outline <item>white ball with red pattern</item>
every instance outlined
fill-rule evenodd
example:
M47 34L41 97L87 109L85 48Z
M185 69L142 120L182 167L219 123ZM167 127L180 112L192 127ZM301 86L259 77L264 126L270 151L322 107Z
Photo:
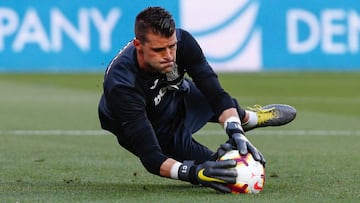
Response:
M250 153L246 154L245 156L241 156L237 150L232 150L223 155L219 160L224 160L231 159L236 160L237 164L235 168L237 169L238 174L236 184L229 184L228 187L231 188L232 192L236 194L245 193L251 193L255 194L260 192L263 190L265 182L265 169L261 163L257 161L255 161Z

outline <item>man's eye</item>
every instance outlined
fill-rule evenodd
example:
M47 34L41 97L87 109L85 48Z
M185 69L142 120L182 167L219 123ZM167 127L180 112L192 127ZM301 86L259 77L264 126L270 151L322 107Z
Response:
M155 52L160 52L164 49L162 48L156 48L152 50Z

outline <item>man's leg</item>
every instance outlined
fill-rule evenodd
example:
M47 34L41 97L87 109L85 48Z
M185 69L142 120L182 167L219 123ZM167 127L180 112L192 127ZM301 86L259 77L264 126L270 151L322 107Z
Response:
M248 131L257 128L262 127L275 126L279 126L284 125L290 122L295 119L297 113L295 108L291 106L283 104L272 104L264 106L256 105L252 108L248 108L246 111L247 116L245 121L242 121L242 124L244 131Z
M184 101L184 119L185 117L183 127L178 128L174 137L172 145L170 147L172 151L171 154L175 157L172 157L180 161L185 160L194 160L198 163L201 163L205 161L210 159L213 153L210 149L203 145L199 143L194 139L193 140L192 135L202 128L206 123L211 122L218 123L218 118L215 118L214 114L210 105L204 96L194 84L192 81L188 81L190 88L190 92L185 96ZM240 107L235 99L234 100L239 116L242 120L245 118L246 114L245 110ZM224 132L221 136L228 136Z
M172 153L176 159L180 161L185 160L194 160L198 163L201 163L206 160L209 160L213 152L192 138L192 135L204 126L208 122L218 122L217 118L215 118L211 108L204 96L191 81L189 81L190 87L189 95L186 95L184 103L185 107L185 117L184 126L177 131L172 144ZM234 100L239 116L242 121L243 125L245 131L260 127L283 125L292 121L296 115L296 110L292 107L287 105L277 104L268 105L263 107L259 107L255 109L245 110L240 107L235 99Z
M256 128L272 126L279 126L287 124L294 120L296 116L297 112L295 108L289 105L283 104L272 104L264 106L256 105L253 107L246 110L240 107L236 99L233 99L235 105L241 121L244 131L248 131ZM212 110L209 104L206 100L201 92L197 89L193 83L189 81L191 89L190 93L191 95L186 98L186 105L187 111L190 116L186 118L189 127L194 130L193 133L194 133L206 124L206 122L218 122L218 118L214 117Z
M184 97L184 123L177 129L175 134L173 138L172 146L170 146L172 150L170 154L176 159L180 161L187 160L194 160L198 164L210 159L213 152L212 150L196 141L192 136L195 133L203 127L209 122L217 122L217 119L213 118L214 116L210 105L204 96L194 84L192 81L187 81L189 84L189 91Z

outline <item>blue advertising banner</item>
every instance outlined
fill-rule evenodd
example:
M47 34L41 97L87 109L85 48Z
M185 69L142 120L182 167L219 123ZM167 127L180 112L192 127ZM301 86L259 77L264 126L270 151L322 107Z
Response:
M175 19L179 19L178 14L179 10L177 1L172 1L169 3L164 3L165 1L127 1L101 1L89 0L55 1L40 0L36 1L0 1L0 72L33 72L50 71L55 72L59 71L63 72L84 71L96 71L103 70L114 55L130 40L134 37L133 30L134 19L137 13L149 6L161 5L171 12Z
M302 1L290 0L284 1L280 0L262 1L259 19L261 24L263 36L263 66L268 70L280 69L313 70L360 70L360 51L359 47L360 27L360 1L352 0L345 0L341 1L335 0L311 0Z
M198 0L194 1L188 0L182 0L180 3L180 18L181 26L192 33L202 47L205 54L211 65L218 71L259 71L262 67L262 36L261 27L258 20L259 11L261 6L260 1L254 0L225 0L227 2L215 0Z
M171 12L178 26L191 32L198 41L210 63L216 71L250 71L273 70L328 70L343 71L360 70L359 44L360 30L360 1L356 0L306 0L302 1L294 0L228 0L224 1L212 0L177 0L173 1L161 0L116 1L77 0L69 1L27 0L0 1L0 72L78 72L103 71L113 56L134 37L133 30L134 19L138 12L149 6L162 6Z

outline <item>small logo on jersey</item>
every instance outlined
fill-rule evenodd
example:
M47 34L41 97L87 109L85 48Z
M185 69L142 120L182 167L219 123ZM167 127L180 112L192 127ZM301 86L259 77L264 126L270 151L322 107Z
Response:
M156 79L153 84L154 85L149 88L151 89L155 89L158 83L159 79Z
M154 98L154 103L156 107L160 102L161 102L162 98L165 94L167 91L167 87L163 87L165 88L161 88L159 91L158 95Z

